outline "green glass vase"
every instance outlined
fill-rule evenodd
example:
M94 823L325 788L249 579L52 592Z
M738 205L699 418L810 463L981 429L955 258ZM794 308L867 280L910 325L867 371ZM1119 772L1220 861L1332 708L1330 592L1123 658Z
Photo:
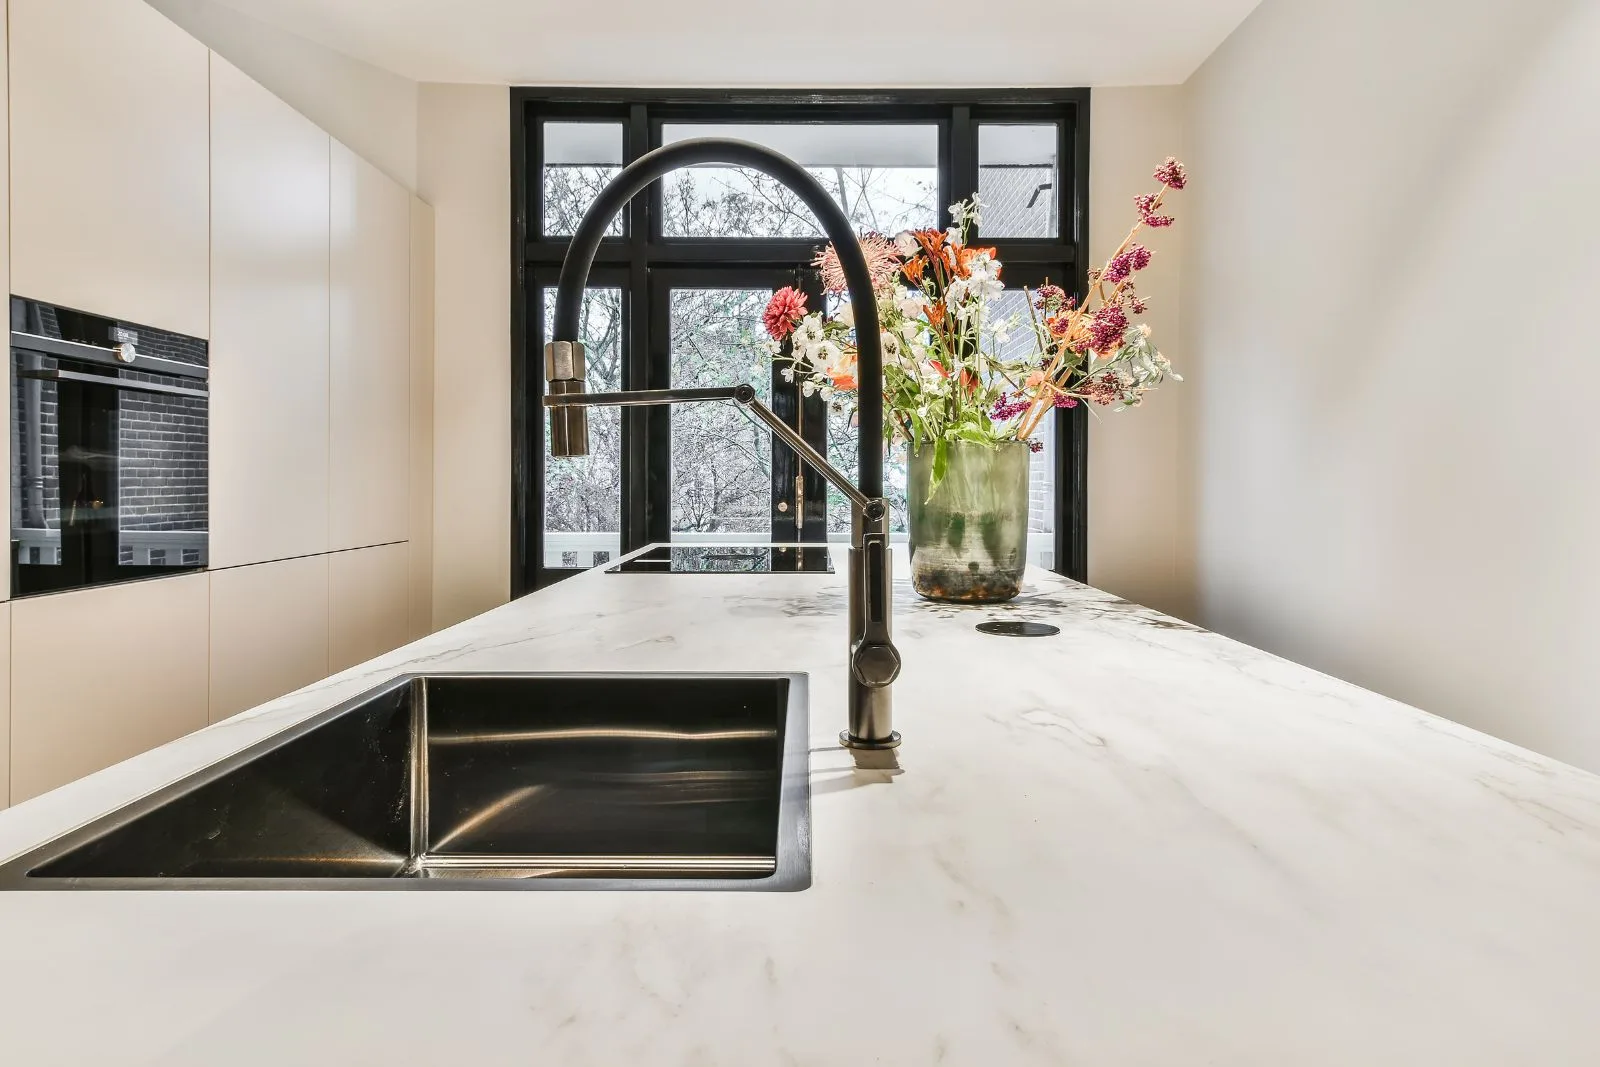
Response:
M962 603L998 603L1014 598L1020 590L1027 557L1030 453L1026 443L1013 441L993 446L969 442L949 443L946 475L931 492L935 450L931 445L909 455L908 476L909 542L913 588L925 599Z

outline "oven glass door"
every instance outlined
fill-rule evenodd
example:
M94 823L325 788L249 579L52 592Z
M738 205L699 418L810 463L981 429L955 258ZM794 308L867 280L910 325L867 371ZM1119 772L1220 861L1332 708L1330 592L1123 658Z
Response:
M100 332L70 321L63 332L60 309L26 308L21 330L13 298L12 579L16 596L131 580L204 567L207 562L207 404L203 340L197 352L165 347L161 357L139 356L126 366L101 358L71 335ZM140 329L143 353L170 336ZM173 354L200 358L171 374Z

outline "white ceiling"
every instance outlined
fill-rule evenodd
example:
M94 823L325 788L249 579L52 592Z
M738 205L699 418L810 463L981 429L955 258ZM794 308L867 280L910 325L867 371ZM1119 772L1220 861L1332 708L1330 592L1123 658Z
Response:
M981 87L1169 84L1184 81L1261 0L926 0L890 4L868 0L450 0L217 0L225 6L415 80L540 85L847 87Z

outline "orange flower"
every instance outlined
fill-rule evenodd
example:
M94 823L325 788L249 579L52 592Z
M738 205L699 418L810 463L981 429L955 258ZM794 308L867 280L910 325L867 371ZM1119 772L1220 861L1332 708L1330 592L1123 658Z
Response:
M963 369L958 379L958 384L970 395L977 391L978 383L977 376L969 369Z
M961 247L956 252L955 274L963 278L970 277L971 271L971 261L980 254L985 254L992 260L997 260L997 249L990 247ZM999 275L998 265L995 274Z
M858 383L856 378L848 372L839 372L831 375L831 379L833 386L837 389L845 391L852 391L858 389Z
M926 258L919 254L904 263L902 269L905 276L912 285L921 286L927 264Z
M949 374L939 360L930 358L929 363L938 374L943 378L948 379Z
M941 329L945 319L946 312L943 304L934 302L926 304L926 311L929 322L935 330Z

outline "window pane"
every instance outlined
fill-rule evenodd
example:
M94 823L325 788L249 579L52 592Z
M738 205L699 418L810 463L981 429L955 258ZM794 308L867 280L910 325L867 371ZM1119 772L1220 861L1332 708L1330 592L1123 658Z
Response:
M544 567L586 568L604 564L620 555L621 467L621 413L619 408L589 408L590 454L585 457L558 460L549 456L549 419L541 414L545 439L545 514ZM587 350L587 388L593 393L621 389L622 292L617 288L586 289L581 305L580 338ZM554 316L555 288L544 288L545 343L549 343Z
M771 531L771 433L728 402L671 406L671 495L672 529L675 540L719 540L732 533L735 540L768 541ZM761 317L772 291L764 289L673 289L670 296L671 386L676 387L717 387L748 381L763 401L771 401L771 363L762 340Z
M981 235L985 237L1052 238L1059 236L1057 173L1058 126L1051 124L1025 125L1012 124L982 124L978 133L979 193L982 204Z
M670 123L663 126L663 145L694 137L731 137L760 143L786 155L805 167L843 207L857 229L892 234L905 229L938 225L938 131L935 125L825 124L712 124ZM662 234L669 237L820 237L821 230L810 211L788 187L753 170L720 166L704 166L680 170L664 179Z
M859 477L859 432L854 420L853 406L848 410L830 406L828 414L828 457L830 462L853 480ZM904 446L896 446L886 458L884 468L884 490L891 509L890 532L894 541L905 541L908 526L906 517L907 467ZM852 520L850 502L831 484L828 488L828 532L830 541L849 541Z
M623 128L619 122L551 122L543 123L544 147L543 191L543 235L570 235L575 233L583 214L606 184L621 170L623 151ZM607 229L607 236L621 236L623 223L620 214Z

